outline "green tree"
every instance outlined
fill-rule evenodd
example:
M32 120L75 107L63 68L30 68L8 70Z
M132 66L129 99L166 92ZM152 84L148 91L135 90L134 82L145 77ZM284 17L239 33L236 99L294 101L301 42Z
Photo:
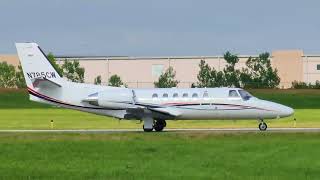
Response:
M198 81L197 86L200 87L220 87L225 85L225 80L224 73L221 71L216 71L214 67L211 68L204 60L201 60L199 66L200 70L197 76Z
M6 63L8 62L0 62L0 87L5 88L11 88L15 87L15 75L16 77L15 67L12 65Z
M247 67L242 69L240 77L241 81L242 87L247 88L274 88L278 86L280 82L280 79L277 72L277 69L273 69L271 65L270 58L270 54L266 52L261 54L257 57L253 58L251 57L247 60L246 65Z
M62 78L63 75L63 70L56 62L56 60L53 54L50 52L47 56L48 59L51 64L57 72Z
M109 78L108 85L108 86L112 86L116 87L125 86L126 88L126 85L122 82L121 77L115 74L113 75Z
M94 84L99 85L101 85L101 75L98 75L94 80Z
M241 74L240 70L236 69L235 68L236 63L240 62L239 61L238 55L232 54L228 51L224 54L224 59L226 60L227 64L225 68L223 69L225 80L225 86L232 87L240 87L240 74Z
M176 73L173 69L174 68L170 66L165 72L166 73L162 73L159 77L158 81L156 82L154 82L155 87L160 88L167 88L176 87L178 85L179 81L174 79L176 78L175 77Z
M65 77L73 82L78 82L83 83L84 81L84 77L85 69L81 67L79 61L75 60L74 61L66 60L65 59L63 66L62 64L63 74Z
M24 77L22 67L19 63L18 70L17 72L16 70L15 77L15 86L18 88L25 88L26 86L25 78Z

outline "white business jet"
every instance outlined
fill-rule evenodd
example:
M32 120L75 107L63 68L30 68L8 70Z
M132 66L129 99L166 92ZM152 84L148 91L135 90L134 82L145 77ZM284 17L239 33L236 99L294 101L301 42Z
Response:
M143 130L147 132L154 131L162 131L166 125L166 120L208 120L221 119L219 120L251 119L259 121L259 128L262 132L267 129L267 125L263 119L276 119L292 115L294 112L292 108L272 102L259 99L253 96L243 89L237 88L163 88L137 89L105 86L71 82L62 78L50 63L45 54L36 43L16 43L17 52L23 69L28 91L30 95L30 100L43 103L47 103L65 108L73 109L101 115L114 117L120 119L132 120L137 119L143 121Z

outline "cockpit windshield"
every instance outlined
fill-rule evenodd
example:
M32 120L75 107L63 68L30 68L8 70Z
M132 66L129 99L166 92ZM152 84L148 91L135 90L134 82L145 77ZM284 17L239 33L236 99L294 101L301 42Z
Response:
M253 96L251 94L244 90L238 90L239 93L243 100L246 101L252 98Z

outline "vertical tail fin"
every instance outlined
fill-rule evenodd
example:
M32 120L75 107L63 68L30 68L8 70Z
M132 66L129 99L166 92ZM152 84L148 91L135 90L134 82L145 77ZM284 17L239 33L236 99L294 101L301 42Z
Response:
M54 81L55 82L59 82L63 79L61 77L55 69L51 64L47 57L41 49L36 43L16 43L16 46L18 54L24 74L27 86L32 88L34 87L33 83L35 79L39 78L43 78Z

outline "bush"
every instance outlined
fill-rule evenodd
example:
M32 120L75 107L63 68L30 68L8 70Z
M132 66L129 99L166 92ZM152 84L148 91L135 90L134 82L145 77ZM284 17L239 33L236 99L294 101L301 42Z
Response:
M101 75L98 75L94 80L94 84L97 85L101 85Z
M225 80L224 73L221 71L216 71L214 67L210 67L204 60L201 60L199 66L200 70L197 76L198 81L197 86L198 87L220 87L225 86Z
M161 74L157 82L154 82L155 87L160 88L169 88L176 87L178 85L179 81L175 80L175 76L176 74L172 67L169 67L166 71L165 73Z
M6 63L8 62L0 62L0 87L7 88L11 88L15 87L15 80L16 74L15 67L13 65L9 64Z
M63 74L65 77L73 82L77 82L82 83L84 82L84 77L85 69L81 67L79 61L73 60L75 61L71 61L65 60L63 66L62 64Z
M315 84L308 83L304 82L300 82L296 81L292 82L292 87L290 88L297 89L320 89L320 81L317 80L315 83Z
M113 75L109 78L108 86L120 87L123 86L127 87L127 85L122 82L121 77L115 74Z
M253 58L251 57L247 60L246 65L247 67L242 69L240 76L241 83L241 87L246 88L275 88L279 85L280 81L277 70L272 68L270 60L270 54L266 52L261 54L257 57Z
M18 66L18 70L16 71L15 67L13 65L9 64L6 63L8 62L1 62L0 65L0 87L5 88L22 88L26 87L25 79L24 78L22 69L21 65Z

